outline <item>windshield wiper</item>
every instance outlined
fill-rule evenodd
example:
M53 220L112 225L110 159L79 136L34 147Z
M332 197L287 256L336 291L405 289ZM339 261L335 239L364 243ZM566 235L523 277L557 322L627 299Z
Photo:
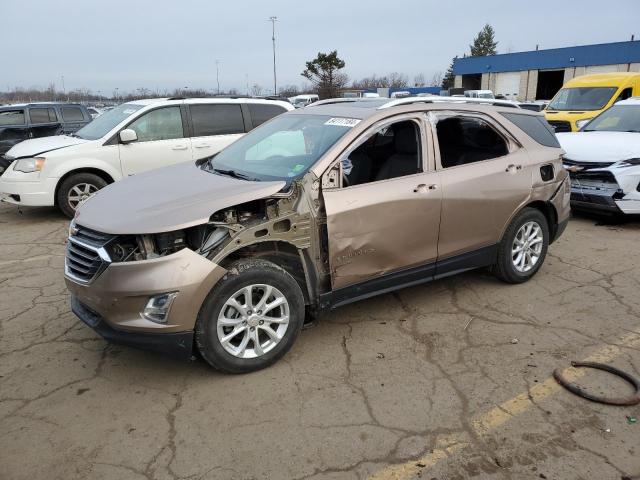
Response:
M212 171L222 175L226 175L231 177L249 181L257 181L257 179L253 178L250 177L244 174L237 172L233 170L228 170L216 168L213 168Z

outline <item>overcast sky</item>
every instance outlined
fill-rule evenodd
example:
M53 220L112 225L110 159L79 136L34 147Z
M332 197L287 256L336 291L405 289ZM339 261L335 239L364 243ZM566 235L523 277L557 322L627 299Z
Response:
M272 89L272 53L270 16L277 16L276 30L278 86L304 83L301 74L306 62L318 53L335 49L346 62L345 72L352 79L395 71L407 74L411 79L420 72L429 80L435 72L446 70L452 56L465 54L475 34L488 22L495 28L499 52L533 50L538 43L541 49L586 44L629 40L633 33L640 39L640 0L525 1L492 0L460 2L407 0L353 2L330 0L315 2L288 1L100 0L0 0L2 63L0 70L0 90L16 87L46 86L53 81L60 90L62 74L67 90L87 88L110 95L117 86L121 92L143 87L152 89L195 88L216 89L216 58L219 62L221 89L236 87L244 93L247 82Z

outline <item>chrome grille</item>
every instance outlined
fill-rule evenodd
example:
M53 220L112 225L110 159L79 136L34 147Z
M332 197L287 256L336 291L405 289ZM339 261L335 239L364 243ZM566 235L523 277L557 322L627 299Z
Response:
M594 169L598 169L605 168L611 166L614 162L589 162L573 160L565 157L563 160L563 164L565 167L574 167L572 166L580 167L582 171Z
M107 252L104 248L115 236L98 232L78 226L75 226L75 234L68 238L65 261L65 274L71 279L80 283L89 283L99 275L108 266L111 261Z

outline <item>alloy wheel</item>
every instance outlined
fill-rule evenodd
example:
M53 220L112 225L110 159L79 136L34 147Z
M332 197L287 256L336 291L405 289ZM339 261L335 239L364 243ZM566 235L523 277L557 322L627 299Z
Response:
M225 351L238 358L255 358L264 355L273 349L283 339L289 325L289 305L285 296L275 287L265 284L252 284L237 291L227 299L220 312L217 322L217 331L218 339Z
M98 191L98 187L92 184L86 183L80 183L73 186L69 191L67 195L67 199L70 206L73 210L77 209L79 205L90 197Z
M523 273L528 272L535 267L539 260L542 252L544 236L541 226L536 221L529 221L521 226L514 237L511 253L512 262L514 267L518 272Z

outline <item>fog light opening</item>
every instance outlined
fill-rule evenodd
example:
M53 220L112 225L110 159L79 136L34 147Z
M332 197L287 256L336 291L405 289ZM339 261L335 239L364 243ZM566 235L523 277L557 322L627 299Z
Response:
M142 313L142 317L153 322L162 324L166 323L171 306L178 293L179 292L171 292L150 297Z

